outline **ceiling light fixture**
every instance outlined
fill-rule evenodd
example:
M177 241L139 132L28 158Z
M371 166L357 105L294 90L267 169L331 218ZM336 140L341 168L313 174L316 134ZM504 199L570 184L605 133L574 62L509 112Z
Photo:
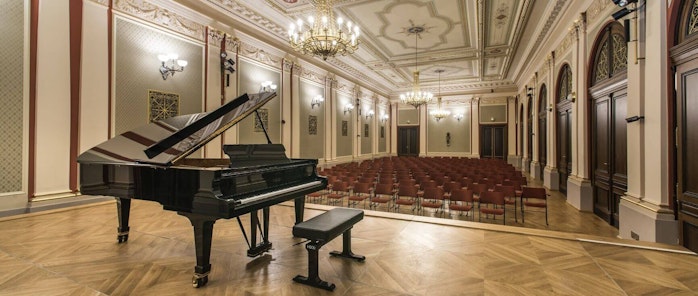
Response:
M434 71L438 73L438 88L437 105L437 109L432 111L431 114L435 119L438 122L442 119L450 115L450 111L442 109L442 98L440 95L440 74L446 70L440 69L439 69Z
M413 106L417 108L422 105L429 103L433 99L433 94L425 91L423 93L420 89L419 80L419 75L417 57L417 53L418 49L417 44L417 40L420 36L420 34L426 30L423 26L416 26L412 25L411 27L407 29L408 33L415 35L415 69L413 73L414 81L413 86L413 90L400 95L400 99L402 103L408 104Z
M338 54L345 55L355 52L358 48L360 31L358 26L349 21L345 22L340 16L335 20L332 8L332 0L318 0L315 17L309 15L307 25L299 18L296 24L291 24L289 30L289 41L294 50L302 53L321 57L324 61L329 57L333 57Z

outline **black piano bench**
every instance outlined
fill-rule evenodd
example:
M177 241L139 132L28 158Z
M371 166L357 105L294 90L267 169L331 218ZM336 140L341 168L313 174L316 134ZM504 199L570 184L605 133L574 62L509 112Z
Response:
M296 282L324 289L330 291L334 290L335 284L321 280L319 276L318 265L318 254L321 247L341 234L343 234L343 252L333 251L330 255L353 259L363 263L365 256L357 255L351 251L351 230L354 224L363 219L364 213L362 210L342 208L335 208L331 210L308 220L297 224L293 228L293 235L296 237L305 238L311 240L304 246L308 252L308 277L298 275L292 279Z

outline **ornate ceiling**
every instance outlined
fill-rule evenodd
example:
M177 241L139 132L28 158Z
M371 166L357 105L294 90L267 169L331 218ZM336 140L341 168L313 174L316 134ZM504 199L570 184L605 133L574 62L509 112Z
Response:
M515 0L335 0L335 14L358 23L362 31L360 48L354 55L329 59L325 63L319 58L314 61L316 65L337 71L368 84L377 91L394 99L412 86L412 73L415 68L415 35L408 34L407 30L411 25L423 26L426 30L420 35L417 44L418 69L421 73L422 88L437 92L437 69L446 70L441 75L441 94L512 93L515 89L512 70L520 67L523 47L531 50L532 33L545 19L528 19L542 14L540 10L546 10L557 1ZM305 18L314 12L314 0L177 0L182 4L213 18L218 22L235 27L244 27L255 32L245 32L252 35L262 35L264 40L284 50L290 50L286 42L288 26L298 18Z

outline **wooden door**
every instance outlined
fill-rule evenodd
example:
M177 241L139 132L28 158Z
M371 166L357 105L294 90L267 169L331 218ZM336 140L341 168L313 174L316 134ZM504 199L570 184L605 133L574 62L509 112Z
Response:
M419 127L414 127L398 127L398 156L419 156Z
M698 58L678 66L676 70L677 84L676 102L677 128L677 189L679 232L680 244L694 252L698 252L698 155L694 152L698 150Z
M557 140L556 144L557 154L557 167L559 178L559 191L566 194L567 186L567 180L571 172L571 107L564 104L558 106L557 121Z
M495 158L505 160L507 152L506 149L506 125L481 125L480 132L480 154L481 158Z
M623 88L613 91L607 95L594 98L594 108L592 112L592 120L593 124L592 131L592 181L594 196L594 213L612 225L618 227L620 199L627 190L627 124L625 120L627 113L627 90Z

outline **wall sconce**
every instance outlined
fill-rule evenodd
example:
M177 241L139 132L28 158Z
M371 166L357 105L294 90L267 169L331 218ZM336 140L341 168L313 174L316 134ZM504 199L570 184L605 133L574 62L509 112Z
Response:
M548 109L549 112L552 112L553 109L552 104L549 104Z
M344 111L343 111L346 116L347 111L348 112L350 112L354 109L354 105L350 103L347 103L344 107Z
M494 122L496 120L494 119L496 118L492 117L491 116L490 121Z
M163 80L165 80L170 76L174 76L175 72L182 72L188 63L186 60L179 60L177 54L172 53L170 54L162 54L158 55L158 59L162 62L159 70L162 76Z
M265 81L261 83L261 84L259 92L261 93L268 92L272 92L276 90L277 86L270 81Z
M316 95L311 101L311 109L314 109L315 106L319 106L323 101L324 103L324 97L323 97L320 95Z
M381 122L383 122L384 123L388 121L389 117L389 115L387 114L383 114L383 116L382 114L380 118Z
M454 118L456 118L457 121L459 121L464 118L464 114L460 113L457 114L456 115L455 113Z
M231 59L227 58L227 56L228 56L226 52L222 52L220 53L221 59L221 65L223 70L228 71L231 73L235 72L235 70L233 67L234 64L235 66L235 61L234 61Z
M571 97L570 99L572 103L573 101L573 104L576 100L576 92L572 92L570 95Z
M366 119L372 118L374 116L375 112L374 110L369 110L365 116Z

